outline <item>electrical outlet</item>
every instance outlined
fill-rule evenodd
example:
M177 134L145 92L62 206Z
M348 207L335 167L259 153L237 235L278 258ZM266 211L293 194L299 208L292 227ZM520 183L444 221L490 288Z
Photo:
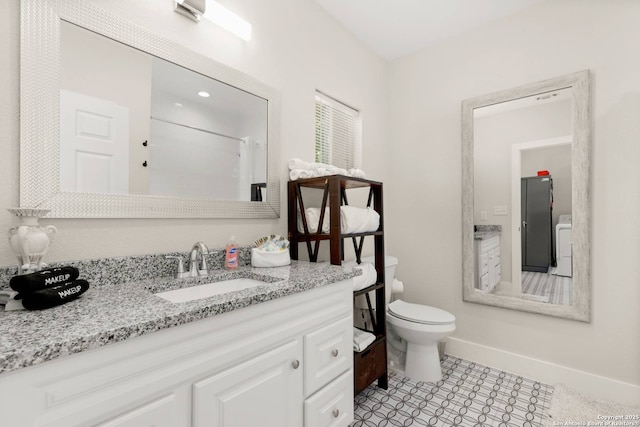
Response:
M487 221L488 217L487 219L487 212L485 211L481 211L480 214L480 219L483 221Z
M494 215L508 215L508 207L506 206L494 206Z

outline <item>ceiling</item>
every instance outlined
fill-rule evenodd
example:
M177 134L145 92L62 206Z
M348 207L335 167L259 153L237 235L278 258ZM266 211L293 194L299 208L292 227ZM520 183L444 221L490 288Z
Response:
M384 59L391 60L416 52L432 44L494 21L544 0L314 0L323 8L334 17L372 50Z

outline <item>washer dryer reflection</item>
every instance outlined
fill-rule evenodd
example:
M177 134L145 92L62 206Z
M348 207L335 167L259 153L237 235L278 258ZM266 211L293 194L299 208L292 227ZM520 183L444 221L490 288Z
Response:
M557 267L556 274L560 276L572 277L572 244L571 240L572 232L572 219L571 215L560 215L559 220L556 226L556 249Z

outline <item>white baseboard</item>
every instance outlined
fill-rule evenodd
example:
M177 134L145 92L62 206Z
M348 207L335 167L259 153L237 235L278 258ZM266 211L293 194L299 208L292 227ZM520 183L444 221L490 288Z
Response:
M590 398L605 400L635 407L640 401L640 386L601 376L572 368L487 346L456 338L450 336L447 340L446 354L478 363L526 377L551 385L562 384Z

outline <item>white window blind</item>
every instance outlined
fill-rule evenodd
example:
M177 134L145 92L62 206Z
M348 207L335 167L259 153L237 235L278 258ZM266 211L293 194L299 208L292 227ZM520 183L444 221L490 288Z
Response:
M333 165L344 169L359 168L361 155L360 140L361 119L358 111L320 92L316 92L315 103L316 132L315 141L315 161Z

